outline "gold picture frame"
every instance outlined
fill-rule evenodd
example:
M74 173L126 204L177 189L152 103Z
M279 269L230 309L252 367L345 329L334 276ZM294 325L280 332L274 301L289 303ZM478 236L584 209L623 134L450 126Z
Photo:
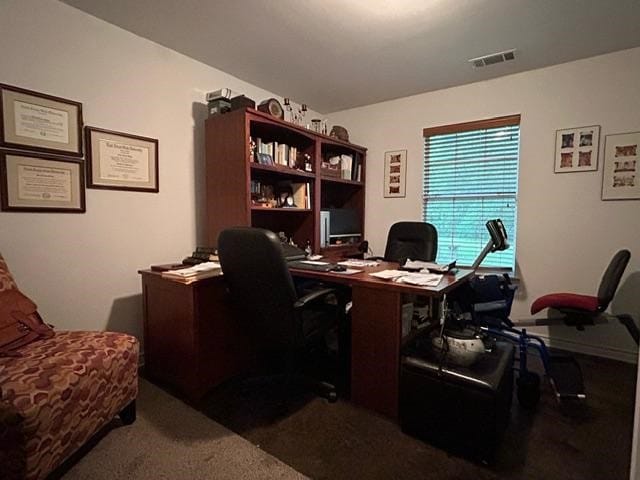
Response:
M7 148L81 157L83 153L82 136L82 103L5 84L0 84L0 146Z
M81 159L18 151L0 151L0 180L2 184L0 191L0 206L3 211L39 212L82 213L86 211L85 200L84 165Z
M158 143L157 139L86 126L85 133L87 172L87 188L121 190L158 193L159 189L158 173Z

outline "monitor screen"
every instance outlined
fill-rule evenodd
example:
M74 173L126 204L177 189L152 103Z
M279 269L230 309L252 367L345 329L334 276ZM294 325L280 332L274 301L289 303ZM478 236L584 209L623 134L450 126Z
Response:
M330 235L357 235L361 234L360 220L355 209L341 208L336 208L334 209L329 209L330 215Z

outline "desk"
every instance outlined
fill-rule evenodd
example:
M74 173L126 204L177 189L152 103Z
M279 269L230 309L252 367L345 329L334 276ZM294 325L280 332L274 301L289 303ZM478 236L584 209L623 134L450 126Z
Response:
M471 278L473 270L460 270L455 274L445 275L437 287L418 287L375 278L368 274L372 272L397 268L397 264L384 262L376 267L364 268L362 273L347 275L341 273L291 269L292 275L351 286L353 305L351 312L351 401L356 404L393 418L398 417L398 401L401 339L401 310L403 294L412 294L436 298L441 298L446 294Z
M157 272L145 270L139 272L143 278L145 371L152 377L174 386L192 402L197 402L208 390L230 377L246 370L255 360L255 351L233 318L233 311L226 298L226 291L222 277L213 277L187 285L164 278ZM397 419L398 409L401 333L401 308L403 294L415 294L429 297L440 298L470 278L474 272L462 269L454 275L445 275L437 287L424 288L382 280L369 276L371 272L387 269L396 268L396 264L382 262L379 266L364 268L362 273L351 275L341 273L291 269L292 275L350 286L352 290L351 398L353 403Z
M255 352L248 337L234 320L233 310L227 299L225 285L221 276L204 279L188 285L162 277L159 271L141 270L143 292L144 362L145 375L175 389L190 402L197 403L212 387L237 374L244 372L255 360Z

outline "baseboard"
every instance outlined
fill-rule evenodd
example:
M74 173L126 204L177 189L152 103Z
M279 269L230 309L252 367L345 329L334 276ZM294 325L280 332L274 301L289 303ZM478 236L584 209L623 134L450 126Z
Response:
M548 335L535 333L537 336L544 340L547 347L570 351L572 352L595 356L602 357L634 364L638 363L638 354L637 350L625 350L599 346L555 338L551 339Z

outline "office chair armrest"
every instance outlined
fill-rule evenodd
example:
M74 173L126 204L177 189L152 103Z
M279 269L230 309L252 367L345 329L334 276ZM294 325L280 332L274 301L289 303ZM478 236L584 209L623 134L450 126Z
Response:
M315 290L297 300L294 305L294 309L300 309L306 307L310 303L319 299L324 299L328 294L335 293L335 289L331 288L324 288L322 289Z

